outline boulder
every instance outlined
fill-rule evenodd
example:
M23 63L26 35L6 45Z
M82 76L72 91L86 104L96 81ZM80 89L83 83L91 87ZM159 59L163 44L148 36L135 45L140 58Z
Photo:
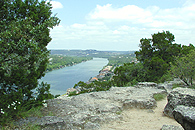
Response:
M173 115L176 121L181 124L184 129L187 130L195 130L195 107L191 107L180 105L176 107L173 112Z
M164 113L165 115L173 118L173 114L172 113L175 108L179 105L191 106L195 107L195 91L194 89L184 88L177 88L173 90L168 94L167 98L168 102L164 109Z

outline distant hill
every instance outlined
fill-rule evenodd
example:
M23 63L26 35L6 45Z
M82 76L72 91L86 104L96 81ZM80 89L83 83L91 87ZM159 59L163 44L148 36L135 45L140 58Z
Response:
M57 55L55 54L59 55L74 56L83 56L94 57L98 57L107 58L111 56L113 56L125 54L134 54L135 51L105 51L89 50L50 50L51 55Z

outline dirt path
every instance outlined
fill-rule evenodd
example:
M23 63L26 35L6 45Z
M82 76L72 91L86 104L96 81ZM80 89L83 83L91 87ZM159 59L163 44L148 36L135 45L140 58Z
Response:
M123 119L120 121L116 121L109 124L103 124L101 130L160 130L164 124L169 125L181 126L175 120L167 117L163 115L163 110L167 102L166 98L162 100L157 102L157 107L153 110L134 109L132 109L126 110L121 113L123 115Z

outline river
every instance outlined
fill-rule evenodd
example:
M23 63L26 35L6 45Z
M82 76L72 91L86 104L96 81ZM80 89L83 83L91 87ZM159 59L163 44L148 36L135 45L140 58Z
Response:
M61 94L59 95L65 94L67 89L70 88L71 88L77 83L80 81L86 82L87 81L91 78L89 77L94 77L98 75L100 70L106 65L108 64L108 60L104 58L93 58L93 60L88 61L72 66L67 67L49 72L41 79L42 81L46 82L51 85L50 92L54 95L56 95Z

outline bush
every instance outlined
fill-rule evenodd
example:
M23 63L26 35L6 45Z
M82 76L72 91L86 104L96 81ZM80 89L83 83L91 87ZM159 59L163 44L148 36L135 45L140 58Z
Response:
M37 89L37 92L34 92L34 94L28 101L28 95L23 94L21 91L9 93L9 94L2 95L0 102L2 105L0 109L0 125L5 125L11 121L19 118L23 118L25 116L21 114L24 114L25 112L38 107L41 106L44 101L44 100L54 98L54 96L50 93L49 88L50 90L50 85L42 82Z
M73 91L69 93L68 96L73 96L78 95L77 92L78 91Z

